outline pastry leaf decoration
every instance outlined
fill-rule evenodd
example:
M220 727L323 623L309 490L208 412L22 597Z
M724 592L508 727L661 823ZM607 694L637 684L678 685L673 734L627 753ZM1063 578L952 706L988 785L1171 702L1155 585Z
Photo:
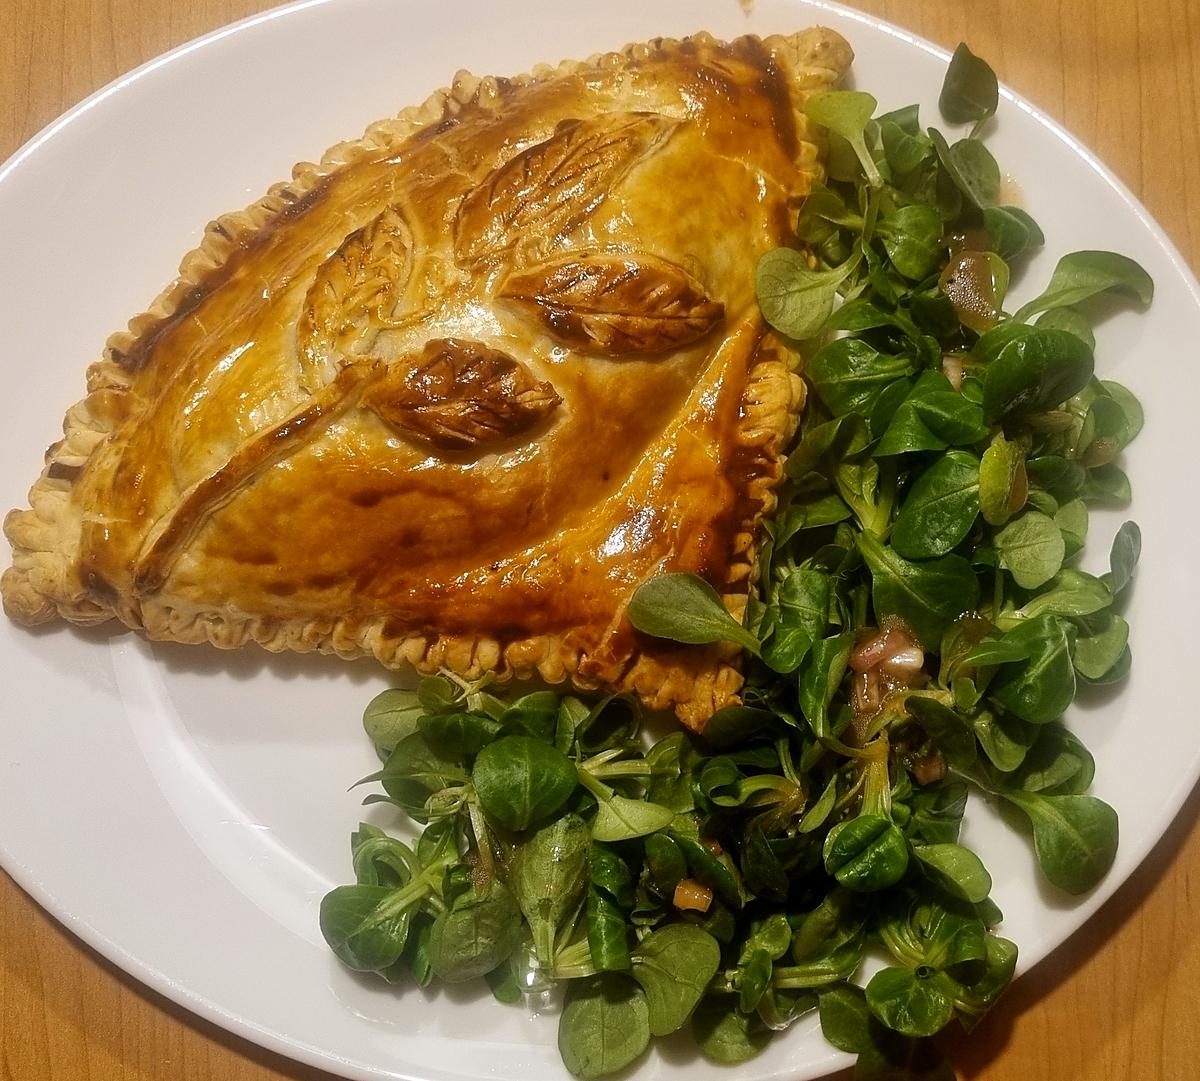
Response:
M449 338L429 340L414 363L395 362L381 381L373 386L362 402L402 434L442 450L489 449L531 428L554 411L562 401L549 382L538 382L528 368L511 356L479 342Z
M604 201L607 192L621 180L635 164L664 142L680 122L654 113L617 112L589 120L564 120L549 139L528 148L489 174L460 204L455 223L455 253L464 266L502 255L530 236L546 241L566 235L584 221Z
M412 262L412 234L399 208L393 205L364 227L348 235L335 253L321 266L308 292L298 328L304 387L311 392L331 382L346 357L368 348L381 328L387 324L410 277Z
M611 253L582 251L569 253L555 260L509 274L497 294L531 311L557 339L577 350L615 357L656 353L685 346L707 335L723 319L724 305L708 297L702 285L677 264L645 253Z

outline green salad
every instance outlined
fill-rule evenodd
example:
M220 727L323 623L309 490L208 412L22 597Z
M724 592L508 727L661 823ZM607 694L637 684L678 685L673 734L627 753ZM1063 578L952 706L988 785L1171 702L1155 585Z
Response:
M916 106L878 116L870 94L843 90L814 97L806 111L829 135L828 180L802 206L795 245L767 253L757 268L758 301L770 325L802 346L810 400L760 552L758 585L743 622L734 621L709 583L689 574L663 574L638 589L628 615L643 633L684 643L732 642L746 650L743 704L718 711L700 738L677 730L650 744L636 700L624 695L591 700L544 690L500 696L487 680L429 677L414 691L387 689L368 706L364 724L383 761L365 803L390 802L424 828L412 845L364 823L351 835L354 884L335 888L321 903L321 931L342 963L393 983L483 980L502 1003L563 987L558 1044L568 1071L596 1078L635 1063L655 1037L688 1027L703 1058L725 1064L747 1061L790 1024L815 1011L828 1042L856 1056L859 1081L954 1078L932 1037L953 1021L972 1027L1012 979L1018 947L1001 936L986 858L958 842L969 793L1013 808L1048 882L1068 895L1091 891L1111 867L1119 838L1116 812L1091 794L1093 756L1060 721L1082 684L1115 683L1130 669L1129 628L1120 611L1140 551L1140 532L1128 521L1116 534L1106 574L1078 569L1092 506L1124 506L1131 492L1118 458L1143 424L1138 400L1122 385L1094 377L1090 298L1117 293L1147 305L1153 284L1136 262L1106 251L1077 252L1060 259L1042 293L1010 314L1005 307L1011 268L1042 246L1042 230L1022 208L1001 203L1001 172L980 137L999 100L993 71L961 45L951 62L939 104L946 121L973 126L958 142L919 124Z

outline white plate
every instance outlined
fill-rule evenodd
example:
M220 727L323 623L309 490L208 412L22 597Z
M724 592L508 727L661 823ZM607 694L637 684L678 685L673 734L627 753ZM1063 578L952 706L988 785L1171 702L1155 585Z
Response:
M315 916L321 894L349 874L347 837L361 810L346 785L375 766L357 716L387 676L370 663L153 646L131 635L57 628L31 633L0 619L0 669L7 699L0 742L0 859L17 881L82 939L150 986L210 1019L275 1050L353 1078L564 1078L555 1046L555 1019L472 994L394 991L341 970L321 941ZM854 77L890 108L916 99L932 124L945 54L899 31L843 9L797 0L758 0L748 17L734 0L620 0L586 14L560 0L460 0L448 20L444 0L312 0L252 19L177 50L101 91L37 137L0 170L0 307L9 390L1 434L0 506L20 506L65 408L82 395L83 371L110 332L154 296L211 216L248 204L293 164L445 84L458 66L499 75L661 34L771 32L822 21L842 31L858 51ZM1069 717L1098 758L1097 792L1120 810L1123 840L1116 866L1101 888L1078 904L1037 885L1028 845L1004 831L982 804L971 809L968 838L984 852L1024 968L1065 940L1128 875L1167 827L1200 772L1200 737L1190 696L1190 616L1200 605L1194 548L1195 506L1178 499L1179 437L1195 427L1184 350L1200 339L1200 294L1182 259L1132 196L1085 151L1026 103L1006 92L990 144L1024 189L1027 207L1045 227L1049 242L1020 291L1035 293L1062 251L1105 246L1138 258L1158 283L1151 314L1117 313L1100 328L1099 370L1132 386L1145 402L1149 425L1128 457L1146 549L1130 609L1136 662L1131 680L1114 694L1086 696ZM728 1078L813 1078L847 1063L805 1023ZM681 1042L642 1061L640 1079L691 1077L697 1061ZM1097 516L1089 562L1100 565L1118 517Z

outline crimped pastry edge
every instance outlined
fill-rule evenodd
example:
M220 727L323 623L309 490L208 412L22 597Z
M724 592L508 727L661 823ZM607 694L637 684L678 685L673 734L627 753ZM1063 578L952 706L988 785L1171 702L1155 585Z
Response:
M648 708L674 708L682 721L697 730L716 709L736 701L742 682L735 650L707 646L718 658L699 671L694 650L687 665L635 650L617 670L594 667L584 675L586 652L568 633L541 635L504 644L489 636L387 635L387 615L314 620L266 618L122 596L109 606L92 599L75 570L68 501L73 482L94 449L117 428L134 377L119 360L178 311L230 257L315 188L324 177L371 154L391 150L420 131L456 115L466 105L496 106L502 89L672 53L687 44L708 48L724 44L706 32L682 40L658 38L580 60L539 66L513 78L481 77L459 70L451 85L418 104L368 126L361 138L335 144L318 161L296 164L290 181L277 183L245 210L222 215L207 225L200 244L182 258L178 275L144 311L108 339L102 359L87 368L87 396L66 411L62 439L47 449L44 469L29 494L30 509L9 511L3 529L13 548L13 563L0 579L4 610L14 621L33 626L59 617L83 626L116 619L154 639L237 648L252 641L273 652L315 650L348 658L371 655L389 668L412 667L425 674L447 669L469 680L493 671L498 679L535 677L590 689L603 685L636 692ZM742 395L738 447L755 450L757 470L746 492L749 511L736 537L723 599L730 611L740 617L756 571L757 533L763 518L774 509L784 450L797 425L805 391L781 347L765 339ZM786 64L804 157L800 165L819 180L819 148L801 111L807 94L834 85L852 61L851 47L834 31L816 26L793 34L768 36L762 44Z

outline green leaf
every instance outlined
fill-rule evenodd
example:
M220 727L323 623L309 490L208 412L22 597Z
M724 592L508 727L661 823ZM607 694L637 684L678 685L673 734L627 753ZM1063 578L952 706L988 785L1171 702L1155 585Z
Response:
M554 746L565 754L569 754L574 747L579 729L587 722L592 712L588 705L579 699L568 695L561 699L555 724Z
M522 696L509 704L499 718L499 724L506 734L526 735L549 741L553 741L559 712L559 696L553 691L536 691Z
M681 731L672 733L657 742L646 752L645 759L651 770L651 775L646 792L647 801L668 807L677 813L691 811L694 805L692 786L693 773L703 764L704 757L687 733ZM705 726L705 738L715 746L720 746L711 739L710 729L717 714ZM747 707L724 707L729 710L746 710ZM771 720L775 715L769 714Z
M1118 839L1117 815L1110 806L1095 797L1080 795L1050 796L1032 793L1003 791L1004 797L1025 812L1033 825L1035 853L1042 871L1051 883L1069 893L1079 895L1088 892L1105 877L1115 858Z
M637 629L653 636L690 644L701 644L722 641L732 642L757 655L759 651L759 641L736 621L726 610L719 596L712 586L697 575L685 573L668 573L655 576L637 588L627 610L631 622Z
M1011 573L1017 584L1026 589L1037 589L1051 580L1060 570L1065 554L1065 544L1062 532L1052 519L1037 511L1030 510L1008 524L995 535L994 542L999 564Z
M1024 454L1019 444L1005 440L1002 434L998 434L983 454L979 470L979 500L982 514L987 523L994 526L1004 525L1023 502L1021 489L1028 486L1024 480L1025 474Z
M922 374L892 415L875 451L876 457L926 450L943 450L948 446L974 443L986 434L982 421L982 409L952 389L948 379L939 372L927 371Z
M524 991L520 984L512 962L507 960L488 973L484 977L496 1001L510 1005L520 1002L524 995Z
M908 865L908 847L899 828L882 816L866 814L839 824L828 833L823 849L823 860L827 871L835 877L841 885L856 892L871 892L881 890L893 885L903 877Z
M588 890L586 906L587 937L593 966L597 971L627 971L630 966L626 915L608 893L593 885Z
M944 251L942 218L936 209L919 204L912 204L901 208L880 220L877 226L877 232L894 267L902 275L912 281L921 281L936 271Z
M397 887L407 884L417 871L417 859L409 846L389 836L380 829L367 823L360 823L358 830L351 835L351 846L352 860L357 882L361 884Z
M719 899L726 905L735 910L743 906L744 900L737 874L727 856L718 857L697 839L682 834L672 830L669 836L684 855L690 875L711 888Z
M796 499L785 508L781 508L767 524L778 545L783 546L800 531L834 525L851 517L851 511L840 497L832 493L824 493L807 499Z
M630 693L608 695L593 702L586 716L579 722L575 732L576 749L588 755L617 748L624 748L637 739L641 727L642 711L636 696Z
M327 943L342 963L357 971L371 971L387 968L399 959L404 949L412 916L421 899L420 894L414 894L410 902L398 908L394 903L401 893L390 887L374 885L338 886L322 898L319 921L321 930Z
M796 237L813 248L819 248L839 238L840 229L857 230L862 228L863 220L860 214L849 209L840 194L824 186L816 186L804 200L798 217Z
M388 795L411 812L419 812L430 795L445 788L464 784L469 776L461 767L438 756L418 731L402 739L397 745L384 765L379 778Z
M744 960L753 952L761 950L773 961L780 959L787 953L791 943L792 933L787 916L782 912L777 911L760 921L756 921L751 925L752 929L739 954L739 959Z
M434 870L442 870L458 862L457 840L453 821L449 818L443 818L428 825L417 840L415 856L421 870L427 872Z
M893 524L892 544L896 551L909 560L946 555L967 536L979 513L980 462L966 451L948 451L921 473L913 484Z
M816 337L821 331L832 313L838 289L859 265L860 257L854 254L840 265L829 270L815 270L810 268L803 254L791 248L778 248L767 252L759 259L755 274L756 296L764 318L772 327L787 337L800 340Z
M430 962L434 975L446 982L464 982L481 976L495 968L512 954L522 937L523 925L519 908L513 895L499 879L493 877L483 889L475 886L456 897L450 907L441 913L434 922L430 938Z
M1113 594L1105 582L1087 573L1072 569L1066 569L1061 571L1050 580L1045 591L1035 596L1022 607L1019 614L1026 618L1047 614L1078 618L1096 613L1112 604Z
M635 902L633 874L629 866L613 847L601 843L594 843L590 846L588 858L589 877L592 883L609 894L623 907L631 908Z
M1130 628L1125 619L1114 612L1107 612L1098 624L1087 626L1077 637L1072 655L1072 661L1077 672L1086 679L1093 682L1104 681L1127 653Z
M890 1029L911 1037L928 1037L941 1030L954 1016L954 983L946 974L924 967L916 968L887 967L876 973L867 984L865 991L867 1004L874 1016Z
M914 102L883 114L876 118L877 122L881 125L885 123L893 124L906 133L913 136L921 135L921 128L919 120L919 106Z
M989 935L986 940L987 953L984 971L980 977L969 984L960 984L956 996L956 1009L968 1032L1012 981L1018 954L1017 947L1011 942L996 935Z
M1088 478L1088 471L1074 461L1068 460L1058 455L1042 454L1027 461L1026 466L1030 482L1064 501L1068 501L1080 494Z
M915 171L933 156L934 152L927 136L918 129L910 130L890 119L882 117L878 119L879 132L885 155L893 173L898 177L905 177Z
M821 739L832 738L828 717L829 707L841 684L856 637L855 632L846 632L814 643L811 658L801 675L799 683L798 704L814 735Z
M837 418L808 428L798 444L787 458L786 474L793 479L800 479L815 469L823 462L835 464L846 458L859 456L866 448L869 441L864 420L861 416L856 414Z
M818 350L806 365L805 374L813 389L833 414L837 417L853 412L868 416L881 392L897 380L913 372L912 358L881 353L859 338L839 338Z
M509 882L521 910L532 932L536 958L543 965L552 965L556 937L563 922L578 906L587 883L590 834L588 827L578 815L568 813L544 826L518 845L510 870Z
M679 846L669 837L661 833L656 833L646 837L645 844L646 866L656 887L664 897L671 897L677 885L688 873L687 862Z
M737 971L739 998L739 1009L745 1013L751 1013L756 1009L770 985L773 971L771 959L765 951L758 949L750 952L749 956L742 959Z
M1120 528L1114 538L1110 551L1111 587L1113 595L1119 595L1126 587L1132 579L1133 573L1141 554L1141 532L1136 523L1127 520Z
M380 750L390 753L401 740L416 731L418 719L425 711L419 702L417 692L398 688L388 688L374 697L365 709L363 716L363 725L367 735Z
M1125 437L1124 442L1127 446L1140 432L1144 424L1144 413L1140 403L1134 394L1121 384L1110 380L1102 380L1101 385L1123 412L1125 419Z
M561 809L574 791L578 783L575 767L566 756L549 744L528 736L505 736L486 746L476 758L471 778L480 803L485 811L505 828L518 832L548 818Z
M585 1079L595 1078L619 1071L634 1062L646 1049L650 1041L649 1014L646 998L640 987L628 977L613 973L604 973L596 976L570 981L559 1023L558 1048L564 1064L574 1076Z
M1060 259L1045 291L1020 309L1014 316L1014 322L1024 323L1033 315L1051 308L1071 306L1101 293L1114 292L1130 295L1143 305L1150 305L1154 290L1153 280L1137 262L1123 255L1106 251L1080 251L1066 255Z
M1036 730L1037 736L1019 769L1004 779L1004 788L1048 795L1082 795L1091 785L1096 771L1093 756L1076 736L1059 723L1050 723Z
M1087 683L1094 685L1111 685L1125 680L1128 676L1132 666L1132 655L1128 644L1112 666L1102 676L1092 677L1081 674Z
M958 715L955 711L932 697L924 697L919 691L906 697L906 707L934 742L952 768L966 770L973 766L977 756L974 735L966 720Z
M1093 359L1091 351L1079 338L1065 331L1004 323L982 336L976 347L976 354L989 359L983 378L983 405L985 422L992 423L1014 414L1034 413L1057 406L1085 387L1093 376Z
M995 206L984 209L982 214L984 227L992 240L995 251L1005 260L1011 260L1034 248L1044 245L1044 236L1041 229L1031 216L1019 207L1009 206Z
M1089 469L1081 494L1085 500L1111 506L1127 506L1131 499L1131 488L1128 478L1124 472L1113 463Z
M1093 393L1076 440L1075 452L1079 462L1088 467L1111 463L1130 440L1128 433L1126 414L1121 405L1101 389L1099 382L1092 382L1083 394Z
M501 732L501 724L490 718L471 713L455 712L421 716L418 725L419 730L429 746L437 755L449 761L462 762L475 756Z
M955 50L947 70L939 98L939 108L945 119L952 123L980 123L994 114L998 104L998 83L995 73L987 63L972 53L965 43L960 43Z
M964 782L944 781L939 784L925 787L915 792L910 802L912 814L904 831L914 843L937 844L956 843L960 832L962 819L966 806L968 791Z
M822 1032L826 1040L838 1049L855 1055L873 1046L872 1017L862 989L852 984L841 984L819 992L819 1016Z
M888 900L892 903L884 910L884 918L878 925L879 936L892 955L904 964L912 966L924 965L934 969L952 969L985 959L987 933L977 905L965 905L929 891L910 889L895 892Z
M433 973L429 958L429 945L435 917L426 909L420 909L413 916L404 953L399 964L405 968L419 987L425 988L432 982ZM381 973L389 982L393 982L391 978L392 974L399 976L394 967Z
M712 936L695 925L679 923L658 929L643 938L631 955L631 973L646 993L651 1035L661 1036L674 1032L686 1023L718 970L720 963L720 947Z
M873 601L877 617L898 616L906 622L926 648L936 648L945 629L964 612L974 608L979 598L979 583L976 575L966 560L956 554L918 563L909 561L871 535L864 533L856 538L860 550L871 572Z
M978 404L970 401L957 392L951 391L925 393L913 399L912 406L918 417L937 437L952 445L973 443L987 434L982 418L982 410Z
M704 730L704 739L714 748L720 750L740 743L776 721L776 714L769 710L744 706L729 706L716 711L706 724Z
M616 748L624 748L637 739L641 724L642 710L636 696L630 693L608 695L593 702L587 714L579 723L575 732L575 740L577 749L589 755Z
M877 100L869 94L859 91L833 91L811 95L805 103L805 114L815 122L845 139L855 151L869 184L877 188L883 181L873 157L866 147L865 130L877 106Z
M773 631L762 650L763 659L775 672L788 673L797 669L814 642L826 630L832 585L830 577L822 572L806 568L798 568L790 573L777 587L768 610Z
M802 834L811 833L824 825L835 805L838 787L838 777L835 773L830 778L820 796L805 812L796 827L798 832Z
M1075 335L1090 349L1094 351L1095 345L1095 337L1090 320L1080 312L1072 308L1061 307L1048 309L1038 319L1036 325L1040 328L1061 330Z
M980 745L993 765L1002 772L1010 772L1020 767L1037 730L1018 718L1007 714L984 710L973 720L972 725Z
M1001 706L1025 720L1035 724L1046 724L1062 715L1074 699L1076 685L1070 654L1070 642L1064 621L1055 616L1043 615L1023 622L1005 635L1004 640L1011 645L1016 645L1030 654L1029 662L1006 665L996 676L990 688L991 695Z
M431 713L454 709L458 703L458 688L443 676L433 676L423 678L418 686L417 694L418 700L427 712Z
M670 808L641 800L616 795L599 802L596 816L592 824L592 838L601 842L612 842L646 836L664 828L672 822L676 812Z
M950 895L972 903L979 903L986 899L991 892L992 880L982 862L974 852L956 843L918 844L912 849L928 877Z
M754 1017L741 1013L737 1006L737 997L730 995L710 995L703 999L693 1014L692 1031L698 1048L706 1060L722 1065L735 1065L748 1061L761 1053L770 1037L770 1032L758 1026Z
M931 128L928 133L936 149L939 161L954 185L972 205L982 210L995 206L999 197L1001 176L999 168L994 158L982 143L974 139L964 139L950 146L942 133Z
M1086 503L1081 499L1074 499L1061 505L1053 515L1054 520L1062 532L1066 546L1066 557L1069 559L1083 548L1088 533L1089 515Z

